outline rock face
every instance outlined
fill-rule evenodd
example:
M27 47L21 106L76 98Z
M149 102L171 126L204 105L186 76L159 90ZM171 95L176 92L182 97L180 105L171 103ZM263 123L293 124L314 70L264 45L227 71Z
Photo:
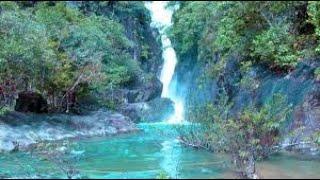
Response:
M52 115L28 114L13 112L4 116L0 117L0 151L11 151L17 149L23 149L29 147L29 145L45 141L61 140L62 139L80 137L103 136L131 132L138 130L133 122L129 118L118 113L113 113L108 111L100 110L92 112L88 115L84 116L58 114Z
M21 92L18 94L18 98L16 101L15 110L21 112L29 112L40 113L44 113L48 112L48 108L47 101L43 98L41 94L35 92L25 91L26 92Z
M160 97L162 89L162 84L158 78L160 74L163 62L161 41L159 32L156 28L150 27L151 19L150 12L145 7L143 2L118 2L114 1L106 2L72 1L68 2L71 7L75 7L87 14L95 14L113 18L119 21L123 26L126 37L131 42L132 46L128 49L131 57L139 66L139 71L135 77L133 77L131 81L124 86L106 90L100 97L106 102L112 102L118 106L121 106L127 103L139 103L149 101L158 97Z
M178 80L178 83L185 88L184 95L187 105L202 104L215 101L219 95L222 87L224 87L233 105L232 112L236 113L240 111L248 105L253 103L261 105L269 101L273 94L278 93L286 97L288 106L291 105L293 110L285 126L281 128L281 134L283 141L283 146L290 144L302 144L289 148L292 149L301 150L304 152L310 152L313 154L320 153L319 149L312 145L303 143L315 133L319 132L320 118L319 110L320 106L319 104L320 82L314 77L314 70L318 67L320 67L319 60L310 59L306 59L300 62L292 72L286 74L273 71L264 66L255 66L246 71L246 73L241 72L239 62L236 58L228 57L225 73L222 77L217 77L209 78L203 83L201 88L195 85L205 70L206 65L194 61L198 56L197 52L190 52L179 57L184 60L178 63L175 74ZM253 98L249 91L245 88L240 86L239 83L244 78L252 79L256 81L258 85L256 88L256 98ZM211 57L217 61L221 57Z
M315 144L310 144L310 140L309 138L313 136L315 132L320 132L320 91L316 91L311 93L306 97L304 102L298 107L296 109L293 114L293 120L288 129L290 133L286 138L282 145L288 149L288 150L292 150L301 152L315 155L320 153ZM294 146L288 146L288 144L298 144Z
M150 73L156 75L160 73L161 69L161 65L163 61L162 56L161 40L159 38L159 33L157 29L150 26L151 20L150 12L146 9L143 2L134 1L122 2L113 1L105 2L76 1L75 1L71 1L67 3L72 7L76 7L80 10L85 14L91 14L102 15L107 17L111 17L119 21L124 27L126 36L129 40L133 42L132 46L129 50L131 55L134 60L138 61L142 70L146 73Z
M145 84L145 85L138 89L128 91L127 98L127 102L129 103L144 102L149 101L156 98L161 96L162 86L162 84L159 79L155 78L152 79L154 80L151 80Z
M227 80L231 89L236 88L230 91L234 105L234 111L237 112L247 105L253 102L259 104L264 104L273 96L271 95L278 93L286 97L288 106L292 106L292 111L291 116L286 123L281 129L280 134L283 140L282 145L284 147L295 144L295 146L290 146L289 150L293 149L310 154L315 154L320 153L319 149L316 148L315 144L305 144L305 142L310 142L313 134L319 132L320 118L319 110L320 106L319 100L320 84L314 79L313 70L320 65L316 63L309 63L306 61L300 63L295 70L288 74L278 74L260 67L255 67L247 74L244 77L252 78L258 81L259 86L257 89L257 96L255 100L245 89L237 87L233 87L234 81L236 81L236 72L233 77L231 76L227 76Z
M143 102L141 103L136 103L128 104L124 105L121 109L121 112L127 116L128 116L136 123L140 121L143 117L146 111L150 108L147 103Z
M174 110L173 103L172 101L166 98L157 98L153 100L148 102L144 102L127 104L122 107L120 111L124 114L128 116L135 122L157 122L165 120L168 116L172 114Z

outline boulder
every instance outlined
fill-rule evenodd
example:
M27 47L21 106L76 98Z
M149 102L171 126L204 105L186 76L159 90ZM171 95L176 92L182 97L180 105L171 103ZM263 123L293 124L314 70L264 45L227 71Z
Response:
M137 89L129 90L127 95L127 99L128 103L146 102L161 96L162 88L162 84L160 81L160 80L155 77L146 82L144 85Z
M173 103L170 99L164 98L156 98L156 99L146 102L132 103L124 105L122 107L120 110L122 113L129 117L135 122L157 122L165 120L168 117L174 112L174 108Z
M138 122L142 119L146 111L148 111L149 107L146 102L142 102L140 103L135 103L127 104L123 105L120 109L121 113L122 113L127 116L131 118L133 122L137 123Z
M18 94L18 98L16 101L15 110L21 112L29 112L40 113L44 113L48 112L48 105L46 99L40 94L35 92L27 91L23 91L25 92L21 92Z
M144 83L140 82L127 88L117 89L111 90L107 90L101 94L97 95L100 99L101 101L108 102L113 102L117 108L127 104L138 103L146 102L152 100L161 96L162 88L162 84L159 79L158 80L155 76L147 80L146 79Z

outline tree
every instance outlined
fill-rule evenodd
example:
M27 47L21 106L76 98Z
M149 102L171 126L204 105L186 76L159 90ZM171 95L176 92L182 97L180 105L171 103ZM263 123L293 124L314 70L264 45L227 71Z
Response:
M199 56L197 61L208 62L213 62L213 66L207 67L210 68L217 66L221 66L220 70L222 72L229 56L237 57L240 61L247 60L253 61L256 64L264 64L272 67L279 67L285 69L293 69L297 64L299 57L297 42L297 38L304 35L299 34L296 29L301 25L295 22L306 22L306 19L298 19L303 17L298 16L300 9L305 7L305 2L186 2L180 4L180 8L173 13L174 24L170 32L173 43L179 55L192 51L197 50ZM220 53L221 57L217 63L213 58L216 53Z
M2 80L8 80L13 81L16 85L25 86L19 88L30 89L37 88L43 85L47 77L45 71L47 71L49 67L48 65L50 60L54 55L48 44L49 40L46 35L46 31L42 25L38 23L32 18L32 14L28 11L8 10L1 13L0 21L1 27L1 36L0 34L1 48L0 57L2 65L1 70L3 76ZM34 81L36 77L37 81Z
M320 35L320 20L319 22L320 14L319 12L320 8L320 4L319 2L315 2L312 1L308 2L308 7L307 12L309 16L309 17L308 21L314 25L315 27L315 34L318 38ZM318 54L320 50L320 47L319 42L318 44L315 50Z
M114 18L93 13L89 14L85 14L76 7L66 2L58 2L54 3L42 2L26 6L20 3L10 2L1 2L0 26L0 65L1 85L6 81L12 81L17 87L17 91L30 90L39 92L47 97L52 107L59 106L63 106L68 112L70 103L68 97L80 89L84 92L90 92L82 89L86 88L92 91L102 91L111 86L116 87L123 85L129 82L140 73L140 69L136 61L133 61L129 54L129 49L133 44L126 38L123 26ZM102 3L97 6L103 6L106 4Z

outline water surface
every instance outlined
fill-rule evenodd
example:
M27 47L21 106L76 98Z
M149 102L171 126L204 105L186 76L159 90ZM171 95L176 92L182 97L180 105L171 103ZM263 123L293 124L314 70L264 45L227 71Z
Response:
M87 139L71 140L67 144L62 142L56 142L52 151L63 150L65 147L64 153L52 154L47 154L39 150L24 152L18 152L0 155L0 175L3 177L13 177L28 178L32 177L45 178L67 178L69 173L74 177L99 178L155 178L162 174L175 178L227 178L234 177L229 164L229 159L226 155L215 154L202 150L185 147L179 144L176 139L177 135L176 129L179 125L174 126L163 123L156 124L142 124L138 125L145 130L134 134L129 134L112 137L99 137ZM292 155L277 154L268 160L258 163L259 173L266 178L320 178L319 173L320 161L316 160L307 160L298 156Z

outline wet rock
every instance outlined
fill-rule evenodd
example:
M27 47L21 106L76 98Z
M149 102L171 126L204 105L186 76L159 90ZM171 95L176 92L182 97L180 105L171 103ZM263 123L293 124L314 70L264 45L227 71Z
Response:
M314 154L312 155L320 154L320 150L318 146L312 142L312 137L316 132L320 132L320 91L314 91L306 96L304 103L300 106L296 108L293 114L293 120L289 127L289 132L284 142L283 143L284 145L289 144L293 145L287 148L287 150L292 150L302 152L308 154Z
M153 100L148 102L149 107L150 107L147 112L146 111L144 117L142 120L142 121L153 122L162 121L164 120L174 113L174 105L172 101L170 99L166 98L157 98Z
M124 114L131 118L134 122L155 122L162 121L174 112L173 102L169 99L165 98L157 98L153 100L148 102L137 103L127 104L122 107L120 111Z
M47 115L37 114L26 114L18 112L13 112L1 117L0 118L0 151L12 151L18 149L27 149L30 145L46 141L60 140L69 138L113 135L115 134L133 132L138 130L135 125L131 120L131 119L121 114L103 110L98 110L84 116L60 114Z
M129 104L136 103L141 103L146 102L152 100L161 96L162 86L162 82L161 84L160 80L153 76L152 80L147 80L147 82L138 82L138 83L127 88L121 89L107 90L104 92L98 95L101 101L104 102L109 105L111 103L115 110L116 109L121 108L125 105L129 103Z
M127 104L122 107L120 111L127 116L129 116L133 121L134 122L139 122L143 117L145 112L150 108L147 103L143 102L141 103L137 103Z
M146 102L152 100L161 96L162 88L162 84L159 79L155 77L151 79L153 80L149 80L146 82L140 82L137 84L129 88L125 89L117 89L112 91L110 90L100 96L104 99L113 101L118 105L122 105L128 103L135 103Z
M41 94L34 92L26 91L18 94L18 98L16 101L15 110L21 112L29 112L40 113L44 113L48 112L48 107L47 102L43 97Z
M1 151L5 151L9 152L14 150L15 148L14 144L12 142L4 141L0 141L0 153Z
M101 94L98 99L103 101L105 105L109 106L114 109L119 108L114 106L122 105L126 103L137 103L149 101L155 98L160 97L162 89L162 84L157 77L159 76L161 71L163 62L161 41L159 39L160 35L157 29L150 26L151 18L146 8L144 8L142 3L128 3L128 7L135 7L135 11L130 12L118 7L118 5L114 4L106 6L101 4L101 8L95 8L96 4L87 2L69 2L73 5L86 13L95 13L108 16L112 14L112 16L116 17L123 26L125 30L125 35L134 45L127 49L131 57L139 66L139 72L131 79L130 83L126 83L125 87L118 88L114 88L107 90Z
M65 153L67 151L67 147L66 146L63 146L56 148L56 150L62 153Z
M286 139L283 144L297 143L301 142L315 132L319 131L320 119L319 110L319 98L320 87L320 82L314 76L314 70L320 66L319 59L305 59L300 61L295 69L288 73L277 73L263 65L256 65L245 71L241 70L240 60L235 57L227 57L227 63L223 75L205 79L203 78L202 74L205 73L207 64L194 61L198 56L197 48L192 48L186 53L184 53L179 57L184 60L178 63L175 72L175 76L179 85L179 91L184 87L183 93L186 101L186 109L189 109L188 104L195 105L204 105L208 103L216 103L223 91L228 94L230 104L232 104L231 115L235 115L246 107L253 104L260 106L269 101L273 94L282 94L287 100L287 105L292 107L294 111L290 116L285 127L280 129L281 138ZM255 91L254 93L240 83L241 79L248 80L249 85L254 85ZM308 153L316 149L306 144L299 146L305 150L309 148ZM217 62L222 58L218 53L212 56L212 61ZM201 86L194 85L201 80ZM188 119L188 114L185 115ZM297 150L300 147L296 146ZM290 135L291 133L296 135Z
M144 102L149 101L156 98L161 96L162 88L162 84L159 79L158 79L154 77L152 80L150 80L144 85L140 88L133 90L128 91L128 97L127 95L128 103Z

